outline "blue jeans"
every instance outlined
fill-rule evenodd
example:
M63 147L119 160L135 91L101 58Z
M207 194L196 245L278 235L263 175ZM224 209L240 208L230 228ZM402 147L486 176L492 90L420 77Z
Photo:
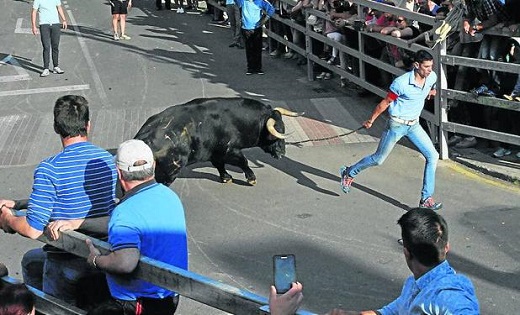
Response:
M47 253L41 248L30 250L23 255L22 262L22 271L23 279L26 284L37 288L48 294L65 301L70 304L75 305L77 292L76 288L80 279L86 277L91 276L99 271L91 267L87 264L86 259L69 254L59 254Z
M356 177L362 171L370 167L382 164L386 159L398 141L405 136L414 144L425 158L426 162L423 177L423 185L421 193L421 201L433 195L435 186L435 173L439 155L434 146L431 140L419 123L410 126L392 121L394 120L388 119L387 128L382 135L377 149L375 153L364 158L350 167L349 174L350 177Z
M517 80L512 93L519 94L520 94L520 75L518 75Z

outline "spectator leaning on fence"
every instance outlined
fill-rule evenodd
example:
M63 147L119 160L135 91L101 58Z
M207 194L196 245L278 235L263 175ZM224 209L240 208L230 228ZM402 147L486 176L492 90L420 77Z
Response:
M125 194L121 201L114 210L108 222L108 240L110 244L110 253L103 256L88 238L87 243L90 253L87 260L90 265L105 272L111 295L113 299L93 309L89 314L106 314L106 309L118 309L125 314L160 315L175 313L179 299L178 294L140 279L129 276L136 269L141 255L187 270L188 264L188 253L185 216L183 206L178 196L167 187L156 182L154 178L155 163L151 149L142 140L127 140L119 146L116 159L117 170L121 186Z
M112 154L88 142L88 135L90 131L89 109L87 100L83 96L67 95L57 99L54 108L54 130L60 137L63 148L61 152L42 161L34 171L34 181L28 205L24 202L9 200L0 200L1 212L0 223L4 231L12 233L16 232L34 240L42 235L47 225L56 220L82 220L86 218L95 218L109 215L114 207L116 172ZM88 266L83 259L53 247L46 246L28 251L22 259L22 269L24 282L66 302L73 305L76 301L76 286L80 278L100 272ZM26 216L15 216L11 210L27 207Z
M412 274L404 283L400 296L392 302L378 310L360 311L347 311L339 309L334 309L328 312L327 315L380 315L405 314L453 314L476 315L480 314L478 301L473 285L467 277L457 274L446 259L450 247L448 241L448 226L443 217L432 210L416 208L404 214L397 222L400 226L403 243L403 253L406 263ZM294 283L291 289L283 295L276 295L276 291L272 287L269 302L271 315L290 315L295 313L302 300L302 284Z

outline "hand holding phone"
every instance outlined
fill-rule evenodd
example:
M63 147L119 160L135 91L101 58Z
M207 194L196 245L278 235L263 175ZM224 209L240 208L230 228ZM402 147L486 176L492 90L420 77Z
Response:
M292 254L285 255L273 255L274 281L274 285L278 294L282 294L288 291L291 287L292 283L296 282L296 269L295 256Z

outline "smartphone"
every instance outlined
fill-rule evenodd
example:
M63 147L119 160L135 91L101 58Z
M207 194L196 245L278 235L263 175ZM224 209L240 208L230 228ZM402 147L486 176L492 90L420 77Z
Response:
M277 293L282 294L288 291L291 287L292 283L296 282L296 269L295 256L292 254L285 255L273 255L274 283Z

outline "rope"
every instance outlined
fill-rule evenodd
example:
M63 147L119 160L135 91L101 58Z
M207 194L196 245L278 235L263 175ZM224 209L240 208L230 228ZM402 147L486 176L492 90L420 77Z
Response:
M288 142L285 144L289 145L293 145L299 147L301 147L300 144L312 141L323 141L342 137L347 136L364 128L366 128L364 126L360 126L360 127L356 129L349 132L333 136L315 139L309 139L301 141L293 142Z

